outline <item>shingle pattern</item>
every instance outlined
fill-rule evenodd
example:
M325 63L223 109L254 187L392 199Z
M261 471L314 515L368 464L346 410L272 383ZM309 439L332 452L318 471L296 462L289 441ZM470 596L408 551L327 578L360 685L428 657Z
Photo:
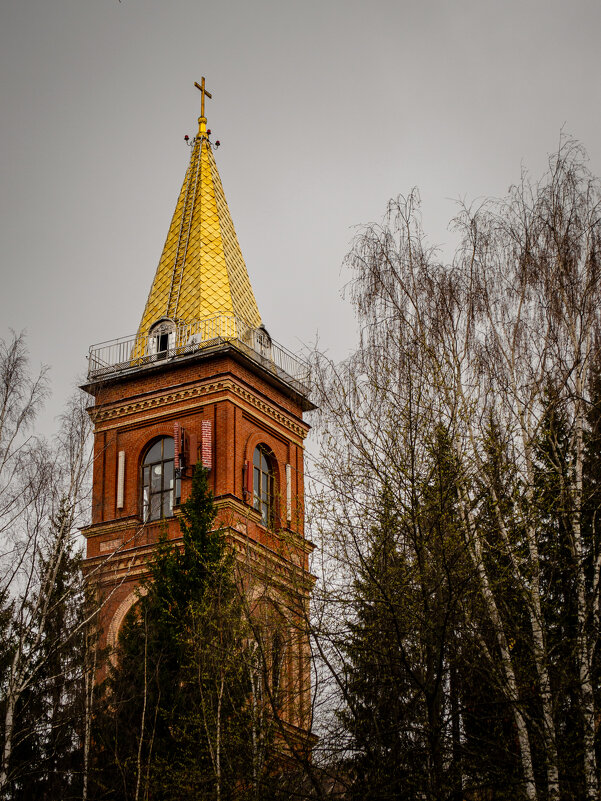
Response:
M201 117L199 134L194 143L189 164L137 335L146 337L151 326L162 317L168 317L180 323L186 323L219 315L235 315L256 328L262 323L209 141L206 132L206 123Z

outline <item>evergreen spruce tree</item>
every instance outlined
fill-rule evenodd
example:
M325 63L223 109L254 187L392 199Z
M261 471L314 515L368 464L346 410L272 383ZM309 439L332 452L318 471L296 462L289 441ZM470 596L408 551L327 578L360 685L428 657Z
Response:
M462 751L466 790L502 801L510 801L521 794L522 780L515 723L511 703L508 699L496 632L490 622L480 590L471 595L463 605L467 626L462 645L461 713L462 725ZM470 487L478 529L486 546L481 555L499 613L500 621L510 646L513 667L522 687L531 685L535 674L527 646L529 626L519 584L512 570L508 547L499 530L499 515L505 522L510 546L519 552L524 539L519 520L520 488L515 469L509 456L506 434L492 416L488 421L482 457L482 478ZM532 694L529 690L521 694L523 699L531 698Z
M5 697L7 676L10 666L13 649L12 624L14 613L14 605L8 591L8 587L0 588L0 716L2 712L2 701Z
M549 387L546 398L546 407L535 444L534 503L529 501L504 446L502 433L494 423L490 425L484 462L487 480L477 501L479 530L487 545L483 558L509 647L518 687L517 703L525 715L537 783L543 793L546 763L540 690L533 656L532 625L526 597L511 563L509 546L514 558L527 559L527 550L523 527L528 523L536 532L541 606L548 657L547 663L554 700L554 716L561 797L567 800L584 797L582 730L583 726L576 655L577 612L575 583L576 570L570 526L570 496L566 489L569 485L570 457L568 424L556 394ZM468 651L463 686L464 696L463 721L465 765L476 786L493 793L495 799L512 798L520 793L521 782L515 725L500 670L500 659L493 632L487 625L486 616L475 606L468 615L479 630L480 646L476 641ZM498 503L509 541L502 541L495 518Z
M120 635L115 664L108 679L105 710L97 717L95 735L94 797L100 799L175 801L240 798L255 793L248 756L251 726L249 697L251 667L242 607L235 581L233 559L221 530L213 530L215 511L204 468L198 466L194 473L190 498L182 507L182 545L162 539L150 567L150 577L145 586L145 593L127 616Z
M53 581L47 585L48 598L43 599L47 610L42 621L36 621L41 630L35 627L25 634L25 647L32 650L30 673L32 678L16 705L14 744L11 759L12 782L9 797L13 801L28 801L33 798L43 801L81 799L82 769L81 733L83 709L82 697L83 621L84 610L80 552L76 547L71 533L72 515L67 503L63 501L52 523L49 542L40 557L40 573L46 574L51 553L59 553Z
M434 432L431 448L428 480L406 490L404 504L395 499L393 487L385 487L381 495L380 523L372 529L370 547L355 584L354 618L350 623L351 636L346 646L348 712L343 716L353 749L354 798L382 801L389 799L432 799L460 797L459 698L457 663L460 652L461 602L469 590L464 547L457 523L455 507L456 470L448 436L442 428Z
M587 564L587 591L593 599L595 584L600 580L598 569L601 552L601 353L598 342L594 367L591 371L590 392L590 404L587 419L588 424L584 465L583 539L585 543L585 556ZM589 639L592 655L593 683L595 695L595 709L601 709L601 608L591 608L587 623L589 628ZM596 740L597 760L601 760L601 731L598 727Z
M538 518L542 605L548 649L550 676L555 699L554 719L557 736L559 772L563 800L572 801L585 796L582 736L583 730L582 710L579 697L579 679L576 659L578 620L576 590L576 564L571 535L570 518L572 514L571 497L565 488L569 486L570 461L569 430L559 399L549 390L547 407L537 446L536 473L535 477L537 505L534 511Z
M350 624L350 636L346 645L346 693L348 709L342 718L352 741L354 783L352 797L358 799L415 799L426 770L422 741L411 733L423 728L424 716L423 700L411 681L411 631L414 621L407 585L410 569L406 563L398 543L399 526L390 503L385 494L382 503L380 524L372 530L372 543L364 565L354 585L354 618Z

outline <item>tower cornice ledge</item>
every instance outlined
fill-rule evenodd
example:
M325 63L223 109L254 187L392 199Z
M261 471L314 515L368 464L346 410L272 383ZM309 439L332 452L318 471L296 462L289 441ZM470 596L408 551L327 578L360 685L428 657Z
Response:
M174 416L178 416L185 409L195 409L214 402L228 395L243 409L251 408L275 422L283 429L294 434L300 447L310 429L309 424L292 414L288 409L267 396L253 392L238 376L226 374L216 380L186 382L178 386L171 387L169 393L162 390L145 392L129 398L125 401L114 401L89 407L88 413L99 430L114 428L122 418L129 418L134 426L141 414L146 422L154 418L165 419L166 410L172 406Z
M90 346L88 358L88 382L81 387L93 396L99 387L128 380L135 376L159 371L164 372L178 368L186 363L205 360L226 354L257 374L264 380L298 403L303 411L316 409L309 397L310 365L271 339L264 329L256 329L231 316L220 315L219 317L179 326L174 331L172 339L162 350L154 335L126 337Z

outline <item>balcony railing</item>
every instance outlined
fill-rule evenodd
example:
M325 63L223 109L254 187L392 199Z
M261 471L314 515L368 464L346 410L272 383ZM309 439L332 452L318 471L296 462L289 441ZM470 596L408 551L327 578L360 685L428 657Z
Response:
M190 355L209 348L227 344L236 348L305 396L309 395L309 365L272 340L264 328L254 328L233 315L215 315L217 316L180 325L165 323L148 335L125 337L90 346L88 361L88 380L97 380L111 377L162 361Z

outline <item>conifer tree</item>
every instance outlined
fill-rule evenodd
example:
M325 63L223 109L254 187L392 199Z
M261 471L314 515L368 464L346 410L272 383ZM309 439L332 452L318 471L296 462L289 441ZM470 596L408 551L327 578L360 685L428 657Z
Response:
M39 564L42 575L52 574L52 580L43 584L41 604L46 611L40 620L33 614L31 629L18 632L24 650L30 650L29 665L29 678L15 706L13 740L10 767L11 781L7 796L13 801L35 798L44 801L81 799L82 764L81 733L83 709L81 694L82 688L83 634L84 614L81 554L75 545L71 532L72 512L68 501L64 498L52 522L49 541L40 553ZM13 627L19 627L18 618L11 621Z
M235 582L233 557L226 544L223 531L212 529L216 511L207 485L206 470L198 465L193 477L191 495L182 506L182 544L162 540L157 549L143 595L127 616L120 635L115 664L108 681L108 694L104 713L98 716L95 735L96 751L93 798L170 800L238 798L253 794L250 760L245 756L250 740L250 660L241 602Z
M548 393L548 403L538 443L535 478L537 503L533 513L538 516L542 605L549 657L550 678L556 700L554 711L555 726L557 734L559 775L564 799L577 799L584 796L583 733L583 721L579 693L578 667L576 663L578 622L576 591L577 564L570 532L570 520L572 513L572 498L565 488L569 485L570 463L571 459L569 429L560 400L551 389Z
M523 551L523 532L520 519L521 498L519 481L510 457L507 436L496 418L491 414L484 438L480 477L476 478L471 490L476 525L484 545L480 556L489 581L488 585L498 613L498 626L506 638L511 656L511 664L519 689L513 703L509 700L506 677L497 640L498 635L488 619L488 612L480 591L475 593L463 608L470 637L464 638L462 653L462 753L467 787L481 793L491 793L495 799L514 799L521 791L522 783L514 708L518 707L524 718L533 721L541 710L531 708L534 695L532 688L535 676L529 642L529 623L519 581L512 569L512 549ZM528 730L530 746L534 749L541 744L531 725ZM504 532L500 531L499 518L504 521Z
M421 479L405 494L411 498L404 515L399 513L400 505L391 487L385 487L382 496L379 524L372 529L369 551L355 583L354 619L350 624L351 635L345 649L347 656L347 710L343 718L351 735L355 781L352 795L358 799L442 799L460 791L458 740L459 712L457 665L460 653L461 605L470 590L464 550L455 512L455 467L448 436L441 427L432 435L427 480Z

